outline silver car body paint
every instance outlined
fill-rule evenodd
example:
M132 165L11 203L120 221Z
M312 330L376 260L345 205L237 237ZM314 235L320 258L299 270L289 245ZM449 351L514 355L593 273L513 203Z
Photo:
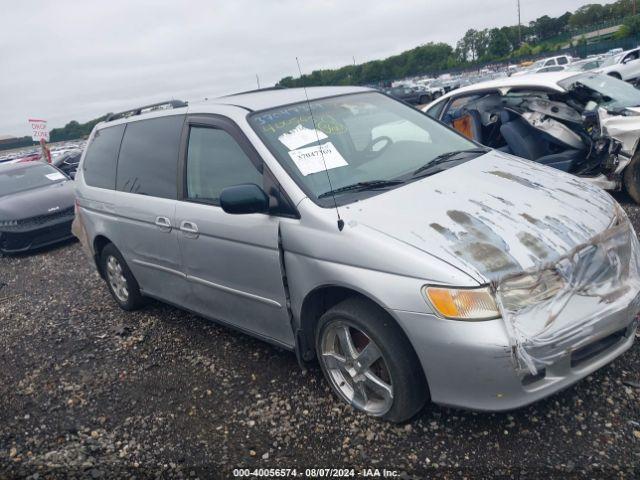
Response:
M296 206L301 218L282 218L256 214L232 217L216 207L173 202L173 206L85 185L82 163L75 181L78 206L74 231L92 257L97 236L110 239L122 252L144 292L237 327L290 349L296 348L295 332L303 327L303 303L315 290L330 286L347 288L361 293L385 309L404 331L416 352L428 381L433 402L483 410L503 410L525 405L574 383L630 348L635 332L639 282L637 240L630 224L613 199L603 191L571 175L495 151L432 176L338 208L346 226L340 232L336 225L336 209L320 207L308 198L260 140L247 121L247 108L255 110L304 101L304 91L294 89L232 96L174 111L154 112L139 119L172 114L218 114L236 122ZM503 318L473 322L444 319L437 315L422 293L424 285L474 287L489 284L495 293ZM131 228L134 222L149 224L158 208L163 208L175 224L198 215L200 227L215 229L218 240L207 243L174 227L171 232L149 233L148 241L165 244L146 249L142 243L146 233ZM545 281L535 281L537 273L558 270L564 282L553 296L525 306L514 303L514 292L527 280L526 297L536 294ZM574 352L624 332L607 348L573 366ZM368 90L356 88L309 88L310 99ZM241 275L234 264L261 274ZM176 244L188 259L172 257ZM288 297L283 289L282 266L287 277ZM135 117L108 123L113 124L139 120ZM589 262L579 255L589 248ZM215 302L207 303L206 295L215 295Z

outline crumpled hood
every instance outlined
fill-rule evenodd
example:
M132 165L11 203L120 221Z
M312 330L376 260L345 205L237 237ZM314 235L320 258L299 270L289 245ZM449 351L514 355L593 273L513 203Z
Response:
M615 218L616 202L603 191L563 172L496 151L492 152L427 178L351 205L345 218L350 225L362 225L387 234L426 252L430 253L466 272L480 282L495 281L508 275L555 261L609 227Z
M0 196L0 220L18 220L46 214L54 212L50 209L63 210L73 206L75 199L73 185L73 181L62 181L64 182L53 183L40 188L33 189L6 196Z

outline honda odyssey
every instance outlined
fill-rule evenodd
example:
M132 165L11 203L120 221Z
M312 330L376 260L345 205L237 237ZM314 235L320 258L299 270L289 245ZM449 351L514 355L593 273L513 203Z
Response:
M415 109L372 89L349 87L325 87L306 89L270 89L228 96L191 106L177 100L113 115L93 129L76 177L76 219L73 227L118 304L127 311L140 307L145 297L156 298L294 351L302 365L317 360L334 394L357 409L394 422L411 418L427 401L479 410L506 410L526 405L572 384L627 351L634 340L640 283L637 237L624 212L606 192L569 174L479 145Z

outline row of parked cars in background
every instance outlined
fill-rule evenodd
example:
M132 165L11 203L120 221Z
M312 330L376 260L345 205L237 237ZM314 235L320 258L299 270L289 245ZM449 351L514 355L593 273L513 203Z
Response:
M64 142L48 147L51 155L51 163L72 178L74 178L86 140L72 141ZM37 146L9 152L11 153L0 154L0 164L20 163L43 160L41 147Z
M622 80L634 83L640 78L640 47L628 50L614 49L602 55L591 55L584 59L577 58L567 55L560 55L548 57L532 62L524 62L519 65L502 65L491 68L485 68L456 75L448 74L441 75L437 78L419 77L400 80L393 82L390 87L382 89L385 93L412 104L423 105L453 90L475 84L507 77L529 75L535 73L546 73L564 71L578 72L593 71L606 74Z

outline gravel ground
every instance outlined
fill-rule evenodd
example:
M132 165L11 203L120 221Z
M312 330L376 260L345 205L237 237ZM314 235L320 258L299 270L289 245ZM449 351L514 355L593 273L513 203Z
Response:
M561 393L514 412L494 414L468 412L429 405L411 422L402 426L384 423L354 412L334 398L317 368L302 374L293 354L155 301L140 312L121 312L75 242L32 255L0 259L0 479L29 476L33 478L76 477L232 478L232 468L285 468L356 467L356 478L361 468L395 470L400 477L478 478L601 477L631 478L640 476L640 342L615 362ZM640 207L631 206L626 198L620 198L636 227L640 227Z

